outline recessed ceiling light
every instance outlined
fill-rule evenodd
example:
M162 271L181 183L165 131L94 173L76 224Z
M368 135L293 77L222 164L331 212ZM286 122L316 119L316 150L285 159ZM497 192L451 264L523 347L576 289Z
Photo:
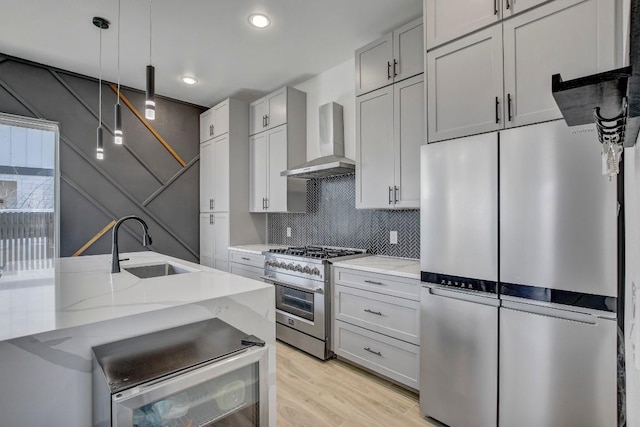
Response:
M195 77L189 76L182 76L181 79L182 82L188 85L193 85L197 83L198 81Z
M249 16L249 20L250 24L256 27L260 28L264 28L270 25L271 21L270 20L266 15L262 14L253 14Z

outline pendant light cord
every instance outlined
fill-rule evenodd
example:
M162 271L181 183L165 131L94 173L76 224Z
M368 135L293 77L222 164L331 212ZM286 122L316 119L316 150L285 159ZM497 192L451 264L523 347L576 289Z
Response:
M102 28L100 28L99 32L100 36L99 38L100 42L99 47L99 127L101 127L102 123L102 82L101 84L102 76L102 40Z
M117 104L120 104L120 38L121 16L121 0L118 0L118 23L117 46L117 50L118 54L117 63L118 80L117 89Z
M152 0L149 0L149 55L150 59L149 60L149 64L152 65Z

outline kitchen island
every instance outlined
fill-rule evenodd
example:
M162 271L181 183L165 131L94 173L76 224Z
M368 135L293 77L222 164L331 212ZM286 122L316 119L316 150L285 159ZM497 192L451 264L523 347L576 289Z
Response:
M219 318L244 332L258 336L269 345L269 385L270 425L275 426L275 346L274 290L270 285L152 252L122 253L121 273L110 274L110 255L102 255L57 259L54 269L2 274L0 283L0 425L44 426L91 426L91 347L211 318ZM160 263L170 263L180 274L141 279L125 270L131 267Z

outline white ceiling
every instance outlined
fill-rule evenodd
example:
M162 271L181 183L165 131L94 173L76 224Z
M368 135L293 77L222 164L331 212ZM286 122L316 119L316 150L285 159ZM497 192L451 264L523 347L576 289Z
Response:
M156 93L209 107L231 95L250 101L282 86L301 82L352 57L355 49L420 15L423 0L153 0L153 64L156 69ZM117 0L0 0L0 52L94 77L98 77L98 62L99 30L91 22L93 16L103 16L112 22L111 28L103 32L103 79L113 81L117 79ZM145 67L149 61L149 0L121 0L121 85L145 89ZM259 11L271 17L272 25L265 29L257 29L248 25L248 15ZM178 80L184 74L195 75L199 80L198 84L188 87Z

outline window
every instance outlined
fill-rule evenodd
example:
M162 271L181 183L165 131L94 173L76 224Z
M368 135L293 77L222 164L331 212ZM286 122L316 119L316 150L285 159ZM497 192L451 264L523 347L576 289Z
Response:
M51 268L58 251L59 210L58 205L59 172L58 161L58 127L55 123L0 113L0 270L11 271Z

